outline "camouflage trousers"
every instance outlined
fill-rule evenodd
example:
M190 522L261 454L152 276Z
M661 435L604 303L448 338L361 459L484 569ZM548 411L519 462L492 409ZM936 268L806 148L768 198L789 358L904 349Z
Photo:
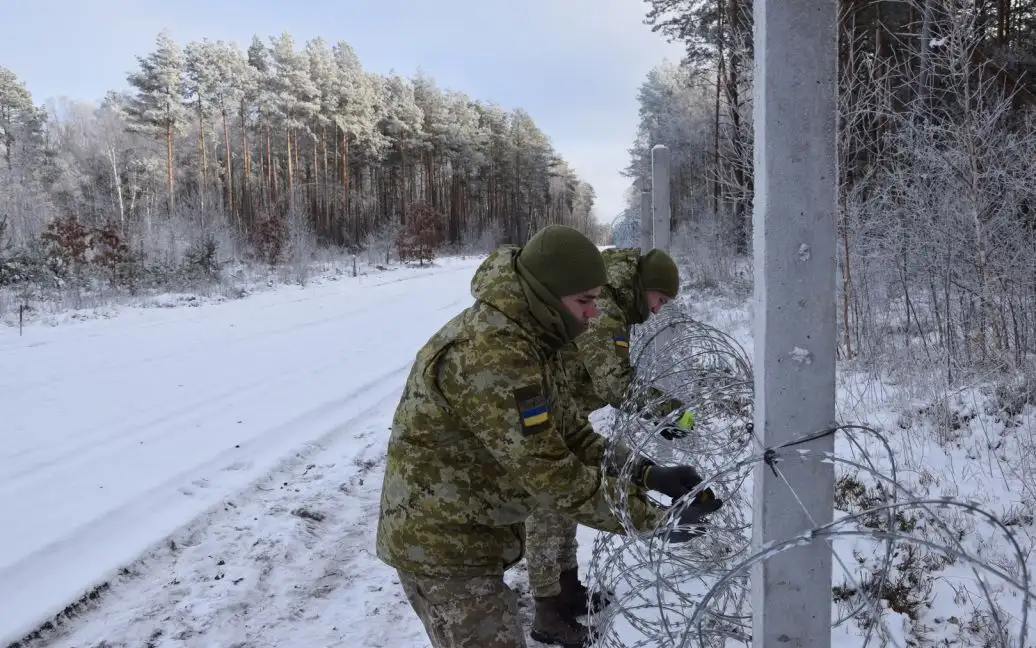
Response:
M525 556L528 569L530 590L535 598L555 596L561 593L560 576L561 572L578 567L577 556L578 543L576 539L577 523L549 509L537 509L525 520L526 544Z
M396 570L406 597L422 622L434 648L527 648L524 631L518 611L518 596L504 582L502 576L467 578L433 578Z

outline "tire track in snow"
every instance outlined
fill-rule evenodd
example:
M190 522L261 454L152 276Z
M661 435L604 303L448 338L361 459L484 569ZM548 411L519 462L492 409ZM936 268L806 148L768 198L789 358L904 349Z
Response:
M323 476L321 469L306 477L323 456L322 468L334 467L336 446L372 435L372 428L360 429L376 414L394 406L399 396L401 379L409 369L409 363L387 373L341 401L307 413L302 419L323 419L346 406L354 412L359 398L364 408L315 440L306 444L236 496L217 503L180 530L163 540L134 562L98 579L94 586L104 584L102 595L85 595L54 618L44 622L7 648L25 648L47 645L100 614L102 645L111 648L120 645L142 645L139 637L126 644L114 642L113 632L131 632L158 619L174 620L179 617L161 606L185 607L189 613L208 598L193 586L226 580L226 572L198 580L199 571L212 566L196 558L222 546L227 554L245 550L255 565L251 581L258 592L271 593L271 573L281 570L295 556L293 544L268 533L271 519L282 529L286 518L290 524L312 525L316 520L301 513L297 491L288 486L295 476L308 483ZM233 453L226 453L204 467L181 474L158 491L162 491L202 474L233 469ZM195 625L188 614L175 632L159 631L159 637L179 636L178 643L198 634L209 622ZM30 582L33 574L0 574L0 599L13 600L14 592L5 592L2 583ZM120 613L115 628L104 621L105 607L127 603L135 610ZM177 573L181 563L195 575L170 580L160 577L162 571ZM134 507L153 505L160 493L144 493ZM361 473L374 465L356 456L353 463ZM150 628L143 640L149 646L163 645L152 641L156 629ZM57 543L41 550L50 553L75 547L62 547ZM203 645L232 646L235 642L211 644L206 640ZM130 509L115 514L133 517ZM268 431L272 436L283 432L277 428ZM238 576L226 581L232 585ZM324 498L318 491L315 500Z
M254 491L254 499L239 501L216 516L180 534L175 545L167 545L143 558L87 611L83 611L59 629L19 648L44 645L86 648L201 646L279 647L287 645L393 647L420 645L423 631L404 599L392 572L373 557L373 540L384 461L385 436L393 400L379 418L353 427L352 444L338 443L295 467L290 475L278 474Z
M275 374L274 378L264 375L244 383L238 383L221 391L188 402L171 400L171 404L156 414L152 403L145 403L138 409L122 418L122 426L83 431L57 454L47 449L45 458L32 463L19 462L20 466L6 471L0 469L0 495L30 488L32 483L42 483L54 478L52 469L63 470L72 465L97 460L101 455L113 453L130 446L143 444L175 434L195 420L204 420L210 415L233 407L236 402L256 400L258 395L278 392L289 384L311 380L319 375L341 367L343 363L356 362L355 350L349 348L347 357L331 355L318 365L301 367L289 373ZM378 348L384 343L390 343L399 333L401 326L375 329L374 334L363 343L367 351ZM276 330L278 334L288 333L297 334L304 328L343 319L339 316L332 316L298 326ZM249 337L241 342L244 347L269 346L269 339L258 345L255 338ZM458 308L462 301L457 300L438 308L434 312ZM183 365L196 362L192 354L180 355ZM356 319L363 310L350 312ZM21 452L14 456L24 457L27 452ZM133 381L133 376L127 376L126 381Z
M86 431L59 453L48 452L45 459L7 471L0 470L0 495L29 488L35 483L45 482L56 477L50 467L63 471L73 465L96 460L102 455L116 452L125 447L145 443L174 434L196 420L204 420L213 414L233 407L236 402L258 400L262 395L280 391L290 384L309 381L350 361L355 362L354 358L333 355L325 358L321 365L300 367L293 371L276 375L272 378L264 375L243 384L236 384L219 392L187 402L171 400L169 406L156 414L149 402L137 412L141 418L123 418L124 424L118 427L98 429L95 434ZM399 333L399 327L390 327L379 331L364 344L369 349L376 349ZM255 346L255 338L247 340L250 345ZM442 308L453 308L455 302Z
M36 648L43 645L65 648L181 648L185 647L280 648L284 646L362 646L366 648L404 648L428 645L424 630L403 595L394 571L376 559L374 548L386 444L395 394L380 414L364 423L358 416L350 430L312 456L270 477L264 484L174 536L135 563L106 592L51 631L17 648ZM520 612L530 648L543 646L529 637L533 608L524 562L507 574L507 582L520 595Z

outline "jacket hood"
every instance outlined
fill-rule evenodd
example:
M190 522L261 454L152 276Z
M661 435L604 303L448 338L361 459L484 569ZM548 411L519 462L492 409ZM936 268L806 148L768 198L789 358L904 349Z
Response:
M549 303L540 297L543 293L542 286L537 287L529 284L534 278L524 279L516 259L522 248L506 245L492 251L476 271L471 280L471 295L478 302L484 303L498 311L545 345L553 349L559 349L573 339L571 334L567 332L557 305Z

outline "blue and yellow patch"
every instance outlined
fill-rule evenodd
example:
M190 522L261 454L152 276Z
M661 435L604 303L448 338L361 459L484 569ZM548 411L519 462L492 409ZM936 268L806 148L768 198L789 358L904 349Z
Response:
M539 385L532 385L514 390L515 405L518 413L521 430L526 434L532 434L544 430L550 426L550 413L547 399Z
M629 342L627 338L622 336L614 336L613 339L615 345L620 348L629 348Z
M549 421L549 411L546 405L533 407L520 412L521 419L523 426L530 427L542 424Z

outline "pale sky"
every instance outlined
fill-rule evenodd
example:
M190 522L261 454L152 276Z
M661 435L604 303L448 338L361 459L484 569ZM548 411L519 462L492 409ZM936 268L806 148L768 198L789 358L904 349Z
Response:
M6 3L0 27L0 62L25 82L38 105L49 98L101 99L108 89L126 89L126 74L136 66L136 56L151 52L157 32L166 27L180 44L204 38L229 40L246 47L255 33L264 39L288 30L300 49L306 40L320 35L331 44L343 39L354 48L366 70L384 74L392 70L410 77L420 66L442 86L463 91L474 98L497 102L506 109L521 107L528 111L556 148L596 190L598 219L609 223L622 208L627 181L618 173L626 164L638 121L637 89L650 69L665 58L677 60L683 52L641 22L648 5L642 0L295 0L35 0Z

